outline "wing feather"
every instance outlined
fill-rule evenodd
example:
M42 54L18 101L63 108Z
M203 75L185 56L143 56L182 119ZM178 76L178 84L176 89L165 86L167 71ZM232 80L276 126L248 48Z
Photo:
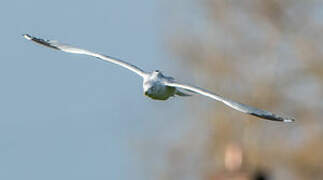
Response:
M139 68L131 64L121 60L108 56L103 55L98 53L92 52L87 50L74 47L64 44L60 43L56 41L46 40L39 38L34 37L28 34L24 34L23 36L27 39L44 46L54 49L63 51L68 53L81 54L92 56L96 57L105 61L106 61L119 65L132 71L143 77L144 77L148 74Z
M209 97L218 101L222 102L228 106L241 112L256 116L260 118L261 118L274 121L291 122L292 122L296 120L292 118L285 118L272 113L267 111L243 104L232 100L221 96L204 89L201 88L188 85L182 84L175 82L165 82L164 81L165 85L173 87L180 88L191 91Z

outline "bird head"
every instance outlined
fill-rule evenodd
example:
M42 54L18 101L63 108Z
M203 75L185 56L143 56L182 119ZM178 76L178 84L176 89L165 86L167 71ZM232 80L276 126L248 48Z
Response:
M164 77L164 76L161 71L157 70L156 70L152 72L152 77L156 77L161 78L159 77Z
M152 73L152 74L157 75L161 74L162 73L158 70L154 70Z

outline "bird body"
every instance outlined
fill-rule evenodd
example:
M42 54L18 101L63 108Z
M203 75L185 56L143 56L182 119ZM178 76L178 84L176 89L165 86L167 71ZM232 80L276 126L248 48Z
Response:
M160 71L156 70L152 72L146 72L136 66L121 60L108 56L82 49L74 47L54 41L37 38L27 34L22 35L27 39L47 47L54 49L63 51L68 53L81 54L92 56L108 62L116 64L128 69L132 71L137 74L143 78L143 90L145 95L155 100L165 100L176 95L179 96L191 96L191 94L181 91L182 90L186 91L191 93L198 94L211 98L221 102L228 106L241 112L259 117L265 119L275 121L289 122L293 122L295 120L292 118L285 118L272 113L268 111L263 110L250 106L232 100L198 87L197 87L176 82L174 78L167 76L163 75Z
M171 79L167 77L157 70L155 71L154 71L148 75L143 79L143 86L144 94L149 97L156 100L166 100L170 97L174 96L176 92L176 88L175 87L165 86L163 83L163 81L167 81Z

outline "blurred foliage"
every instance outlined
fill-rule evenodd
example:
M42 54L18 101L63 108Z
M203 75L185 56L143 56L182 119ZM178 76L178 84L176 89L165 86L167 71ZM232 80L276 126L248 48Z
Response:
M196 0L194 8L200 8L202 12L187 25L174 25L169 37L169 46L172 52L192 71L203 76L205 80L198 84L222 95L260 108L295 117L297 121L293 124L287 124L265 121L232 110L219 103L214 102L199 122L204 123L207 128L206 135L202 143L196 144L191 138L200 133L193 129L189 134L181 139L182 143L174 147L169 153L169 170L165 172L165 179L188 179L184 174L193 169L199 177L206 180L217 179L264 179L268 178L275 179L323 179L323 118L323 1L313 0L267 0L263 1L255 0ZM190 150L193 146L199 146L201 154L191 159ZM229 162L238 164L228 165ZM226 158L237 159L231 161ZM232 151L233 155L228 155Z

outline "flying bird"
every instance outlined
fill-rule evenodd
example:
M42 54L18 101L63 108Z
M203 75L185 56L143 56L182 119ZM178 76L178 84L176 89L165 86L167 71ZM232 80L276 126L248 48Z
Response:
M152 72L146 72L136 66L122 60L111 57L87 50L78 48L51 40L45 40L40 38L34 37L28 34L22 35L27 39L44 46L57 50L63 51L69 53L82 54L95 57L105 61L119 65L135 73L143 78L143 90L145 95L153 99L158 100L166 100L170 97L175 96L189 96L193 93L202 95L213 99L219 101L232 108L241 112L255 116L263 119L275 121L288 122L292 122L296 119L290 118L282 117L267 111L243 104L224 97L204 89L194 86L188 85L181 83L177 82L174 78L163 75L160 71L156 70Z

